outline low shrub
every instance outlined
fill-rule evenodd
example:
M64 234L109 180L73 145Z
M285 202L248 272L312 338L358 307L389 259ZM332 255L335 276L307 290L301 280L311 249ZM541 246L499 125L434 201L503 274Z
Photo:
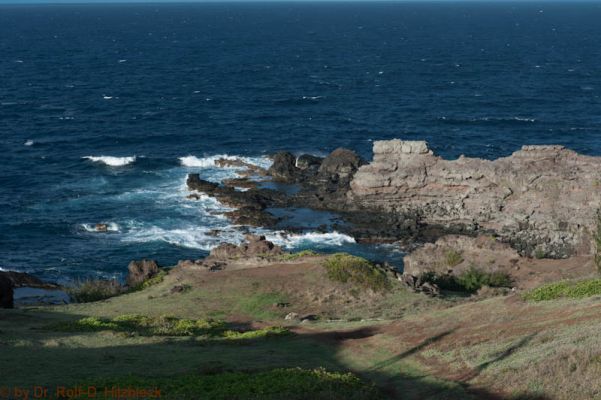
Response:
M576 299L589 297L599 295L601 295L601 279L589 279L591 280L575 281L563 281L547 284L530 291L523 296L525 300L540 301L553 300L563 298L569 298Z
M324 369L283 368L256 372L215 372L208 374L192 374L164 377L136 377L132 376L113 379L91 380L82 384L83 387L102 387L142 388L150 390L156 388L160 389L161 399L252 400L278 400L282 399L293 400L307 399L318 400L370 400L383 399L384 397L373 384L365 382L352 373L344 372L331 372ZM104 393L99 390L95 398L104 398ZM85 395L78 399L93 398Z
M445 254L445 262L448 267L454 267L458 265L464 261L464 260L461 253L453 249L449 249Z
M421 275L422 281L433 283L439 286L441 289L451 291L459 291L473 293L477 292L482 287L487 286L497 288L511 287L513 283L511 276L504 272L499 271L489 272L484 271L474 266L470 266L470 268L457 276L448 274L440 275L433 272L427 272Z
M456 279L458 284L464 288L469 292L474 292L484 286L495 287L511 287L512 283L512 280L509 274L500 271L488 272L483 271L473 266L471 266L468 270L459 275Z
M77 283L73 286L66 289L66 291L74 302L81 303L93 302L107 299L118 295L122 293L122 287L117 281L111 280L85 280Z
M357 286L375 291L382 291L390 288L390 282L385 273L376 267L366 259L359 257L343 253L338 253L330 256L325 260L324 264L328 278L334 281L345 283L349 282Z

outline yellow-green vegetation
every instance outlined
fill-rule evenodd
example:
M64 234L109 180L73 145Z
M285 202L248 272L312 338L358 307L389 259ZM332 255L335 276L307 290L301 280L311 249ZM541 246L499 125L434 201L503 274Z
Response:
M390 283L386 274L366 259L344 253L338 253L330 256L325 260L324 264L328 278L334 281L345 283L347 282L359 287L376 291L382 291L390 288Z
M574 281L564 281L547 284L533 290L525 294L524 297L527 300L538 301L553 300L563 298L568 298L577 299L600 295L601 295L601 279L588 279L590 280Z
M122 332L144 336L208 336L216 338L235 339L255 339L272 336L279 336L289 334L287 329L279 327L269 327L257 330L239 331L228 329L226 324L222 321L198 319L198 320L169 317L151 317L139 315L122 315L111 319L95 317L87 317L71 322L62 322L51 325L47 329L58 331L71 332L94 332L107 331Z
M74 286L66 288L66 291L75 302L82 303L98 301L110 298L122 293L121 287L116 281L98 280L87 280L76 283Z
M462 254L458 251L454 249L450 249L446 251L445 256L445 262L448 267L454 267L458 265L463 262L464 258L463 260Z
M372 400L384 398L373 385L367 383L351 373L331 372L324 369L280 368L271 370L258 372L225 372L210 374L190 374L177 376L152 378L132 377L92 381L81 386L108 387L125 387L148 388L149 392L154 388L160 388L160 398L167 399L239 400L313 399L334 400ZM104 394L100 393L100 397L93 397L103 399ZM86 399L91 397L83 396L78 398Z
M285 261L293 261L306 257L310 257L317 256L320 254L312 250L303 250L298 252L286 254L280 256L280 260Z

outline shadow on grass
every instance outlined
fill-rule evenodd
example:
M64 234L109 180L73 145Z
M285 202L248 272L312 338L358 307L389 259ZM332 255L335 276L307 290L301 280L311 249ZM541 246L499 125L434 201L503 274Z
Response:
M374 327L324 332L306 332L302 334L253 340L203 341L193 337L128 336L113 332L58 332L47 329L49 322L74 320L81 316L41 310L24 311L18 310L0 310L0 386L31 387L37 385L53 388L60 384L66 386L121 377L164 378L185 375L202 375L241 371L264 371L280 368L300 367L306 369L324 368L330 371L348 371L353 369L343 361L340 355L344 341L368 338L378 334L380 329ZM409 375L399 369L397 373L388 367L452 333L447 331L427 339L417 346L363 370L355 368L353 372L376 383L381 388L381 399L436 400L442 399L547 400L551 398L528 396L507 398L482 390L471 390L466 383L442 381L429 376ZM479 366L479 371L508 356L519 347L528 343L525 339L491 361ZM310 394L296 393L293 397L287 396L286 400L320 398ZM223 397L203 396L202 400L219 399ZM240 397L240 399L261 398L256 396ZM195 398L192 392L189 398Z

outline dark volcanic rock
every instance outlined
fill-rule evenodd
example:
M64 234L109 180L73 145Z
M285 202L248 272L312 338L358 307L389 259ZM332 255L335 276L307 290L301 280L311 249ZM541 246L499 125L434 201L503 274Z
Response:
M273 177L275 180L285 182L294 182L298 179L300 170L296 166L296 157L292 153L286 152L278 152L273 158L273 164L268 170L269 175Z
M197 190L215 198L225 205L237 209L226 214L235 223L243 225L262 226L272 227L279 220L269 213L264 209L274 206L281 206L287 204L286 195L273 190L252 188L246 191L239 191L232 187L226 186L219 186L218 184L201 179L198 174L189 174L187 180L187 185L190 190Z
M302 154L304 155L299 156L296 162L296 167L301 170L305 171L306 170L313 170L317 172L323 160L323 158L307 154Z
M131 288L137 287L145 281L157 275L159 271L159 267L155 260L147 260L145 259L140 261L131 261L128 267L128 274L126 280L127 285Z
M187 185L190 190L195 190L211 195L219 188L218 184L201 179L200 178L199 174L189 174L187 178Z
M21 272L9 271L1 271L0 276L8 280L14 288L23 287L28 287L46 289L54 289L58 287L58 285L51 283L45 282L29 274Z
M363 160L353 151L344 148L340 148L335 150L323 160L319 168L318 174L321 179L325 179L336 182L340 181L344 181L348 183L360 166L364 164Z
M209 257L207 257L206 262L211 262L215 260L223 260L250 257L262 257L279 255L283 253L282 248L271 242L266 240L264 236L250 235L246 235L246 242L238 246L230 243L224 243L211 250Z
M4 275L0 275L0 308L14 308L14 302L13 295L14 295L12 282L9 278Z

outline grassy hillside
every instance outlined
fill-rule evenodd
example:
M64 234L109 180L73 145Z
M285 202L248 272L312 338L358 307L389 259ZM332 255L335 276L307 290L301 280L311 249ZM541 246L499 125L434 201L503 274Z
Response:
M597 333L601 328L601 305L596 297L538 302L524 300L520 294L477 301L469 299L449 300L431 299L404 290L396 280L389 280L386 291L375 291L357 284L329 279L321 257L313 256L212 273L200 268L174 270L161 282L144 290L94 303L0 311L0 375L3 385L17 386L98 385L162 386L164 398L193 398L202 392L203 399L236 398L325 398L473 399L590 399L601 394L601 349ZM315 316L306 321L284 319L290 313ZM171 292L174 285L184 286L185 291Z

